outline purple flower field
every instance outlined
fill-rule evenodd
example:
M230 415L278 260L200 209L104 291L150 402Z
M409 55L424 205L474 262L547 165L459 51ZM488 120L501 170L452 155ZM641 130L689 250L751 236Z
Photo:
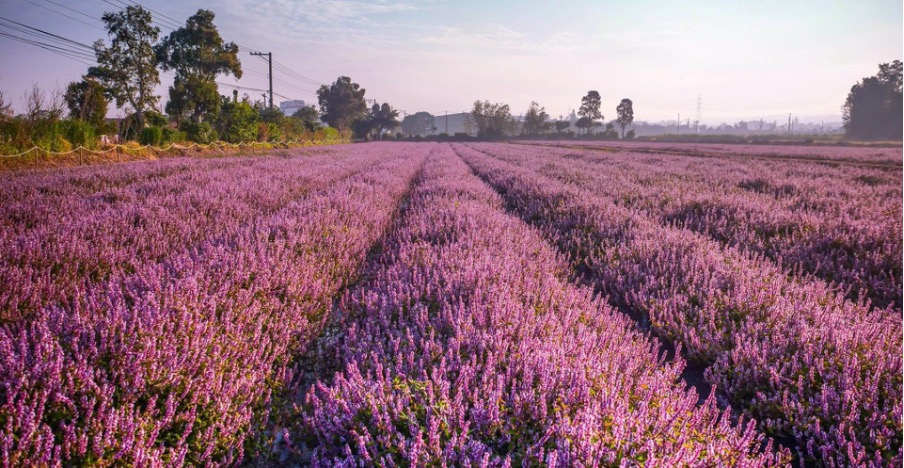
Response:
M831 164L786 158L707 157L690 145L686 155L517 144L373 143L286 151L265 156L167 160L0 174L0 465L5 466L788 466L900 466L902 462L902 170L855 164L898 158L847 149Z

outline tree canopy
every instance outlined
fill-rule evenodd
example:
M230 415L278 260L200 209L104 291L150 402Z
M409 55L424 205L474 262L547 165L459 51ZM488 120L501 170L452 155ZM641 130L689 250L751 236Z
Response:
M154 94L154 88L160 83L156 55L152 46L159 36L159 28L152 25L152 17L149 11L137 5L131 5L120 11L105 13L102 18L112 42L108 47L101 39L94 44L97 66L89 69L89 76L97 78L115 100L118 107L129 106L134 111L138 128L142 128L144 124L143 114L157 103L159 97Z
M231 74L238 78L242 77L242 69L238 54L238 46L231 42L225 43L213 22L215 15L210 10L199 9L196 14L187 19L185 26L174 31L165 38L154 48L156 55L163 70L175 70L176 74L173 85L169 89L170 99L166 106L166 112L178 120L189 116L195 122L203 121L204 117L218 112L221 101L215 79L220 74Z
M587 120L584 121L582 126L580 121L575 124L579 127L588 129L594 127L597 120L604 119L600 109L601 107L601 97L598 91L594 90L590 90L581 100L581 105L578 111L578 115Z
M900 140L902 136L902 80L902 61L896 60L891 63L880 64L877 75L864 78L853 86L843 107L843 114L845 130L848 138L867 139L893 139Z
M554 126L556 130L557 133L560 133L568 129L571 125L571 124L568 120L563 119L555 121Z
M625 128L632 123L634 119L633 103L629 98L624 98L616 108L617 114L617 123L621 129L623 139L625 136Z
M547 121L549 116L546 112L544 107L542 107L536 102L532 101L524 117L522 124L522 134L530 136L538 135L549 130L551 123Z
M382 135L383 131L391 130L398 127L400 123L398 119L399 112L391 107L388 103L383 103L381 106L375 103L372 108L369 116L371 128L377 132L377 135Z
M422 111L408 115L402 120L401 125L402 130L405 134L414 135L421 135L426 134L434 130L434 125L435 119L433 115L427 112Z
M258 112L249 102L247 98L240 100L237 99L237 93L234 93L233 98L222 97L221 110L218 116L217 125L219 136L222 140L233 143L252 141L257 140L259 127L260 117Z
M477 137L482 138L491 139L502 138L510 134L515 130L516 122L511 115L510 108L507 104L493 103L478 100L474 102L474 107L470 113L470 117L477 130Z
M65 95L66 103L70 111L70 117L78 119L90 123L96 127L100 127L104 125L108 104L105 94L105 89L97 80L87 77L83 77L81 81L75 82L71 82L67 87Z
M314 131L320 128L320 115L314 106L305 106L294 113L293 116L301 121L307 130Z
M361 120L366 117L367 109L364 97L365 89L360 87L357 83L353 83L349 77L341 76L331 86L323 85L317 90L318 100L322 115L322 120L331 126L341 131L350 128L353 122Z

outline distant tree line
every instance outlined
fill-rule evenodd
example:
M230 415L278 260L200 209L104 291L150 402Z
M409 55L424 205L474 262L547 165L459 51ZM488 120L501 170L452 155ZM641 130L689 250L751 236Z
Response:
M367 108L364 98L364 89L343 76L330 86L323 86L317 93L323 115L310 105L289 116L259 100L253 101L246 95L240 99L236 90L229 96L220 95L216 78L222 75L243 77L238 45L222 38L214 22L215 14L203 8L187 19L184 25L162 38L149 10L134 4L120 11L102 15L109 41L98 40L93 44L97 65L89 68L80 80L49 93L35 87L26 97L26 112L14 117L11 107L0 91L0 154L14 153L36 145L51 151L66 151L78 145L90 148L97 146L101 135L114 134L122 141L136 140L143 144L163 145L172 142L190 141L204 143L220 140L233 143L254 141L273 142L301 139L343 139L355 134L362 138L379 136L399 127L398 112L386 103ZM161 70L175 72L165 109L158 109L160 97L155 94ZM105 117L111 104L126 111L126 117L115 123Z
M842 109L846 136L853 139L870 140L902 140L902 116L904 112L902 105L902 63L899 59L892 62L880 64L877 75L864 78L853 86Z
M330 85L323 85L317 90L318 99L322 114L322 120L331 126L343 131L351 131L356 138L367 139L382 139L388 137L395 137L392 131L401 125L398 119L399 112L393 108L388 103L378 104L375 100L372 107L368 108L365 97L365 89L358 84L351 81L350 77L342 76Z
M557 120L553 120L544 107L534 101L530 103L525 113L519 118L514 117L508 104L491 102L487 100L475 101L470 111L465 115L464 132L451 135L436 133L437 129L434 116L426 112L419 112L406 116L401 123L401 130L410 138L452 139L463 140L472 139L493 140L519 136L526 137L579 137L570 129L574 125L585 138L599 138L618 139L620 134L613 128L617 124L621 129L621 138L634 138L634 131L625 131L634 121L633 103L629 98L622 99L616 108L617 120L613 123L603 125L602 98L598 91L592 89L582 99L576 123L561 117ZM596 132L595 129L605 127L603 131Z
M388 104L365 99L365 89L345 75L317 90L319 110L309 105L289 117L260 100L253 101L234 90L230 96L220 95L216 78L221 75L243 76L238 46L221 38L212 10L199 9L185 24L162 39L149 11L135 4L120 11L103 14L109 42L98 40L93 44L97 63L79 80L49 93L35 87L26 97L26 113L15 117L0 91L0 153L10 153L36 145L54 151L64 151L75 145L96 146L100 135L116 133L120 139L158 145L180 141L275 142L298 139L380 139L436 134L436 117L421 111L399 120L399 111ZM477 100L466 116L464 138L499 139L516 136L529 137L632 139L638 130L649 130L650 124L635 125L632 99L622 98L615 108L616 119L604 124L601 93L592 89L582 97L577 111L567 118L552 119L541 104L532 101L521 118L514 117L508 104ZM853 86L843 107L844 128L849 139L902 139L902 63L898 60L880 65L876 76L864 78ZM777 130L778 124L762 122L741 122L735 127L701 127L694 130L709 133L759 133ZM157 107L161 96L155 95L161 70L175 74L164 110ZM128 113L116 126L106 117L111 102Z

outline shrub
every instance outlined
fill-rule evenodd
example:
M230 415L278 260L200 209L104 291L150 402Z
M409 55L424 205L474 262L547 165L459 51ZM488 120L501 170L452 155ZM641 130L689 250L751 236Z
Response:
M34 140L35 145L44 150L55 152L67 152L72 150L72 144L61 134L57 132L50 133L46 133L39 138Z
M220 129L219 135L225 141L231 143L238 143L256 141L259 132L258 117L258 112L246 102L229 102L224 105L219 117L218 126Z
M176 143L180 142L187 141L188 138L186 132L177 130L170 127L163 127L162 131L162 135L161 144L168 145L172 143Z
M73 146L82 146L88 148L94 148L97 143L97 130L95 126L87 122L76 119L71 119L64 122L62 126L63 135Z
M316 131L314 134L314 141L323 141L332 142L340 140L340 134L338 130L334 128L330 127L326 127Z
M260 122L258 128L258 136L257 141L262 142L275 142L280 140L282 135L278 125L271 122Z
M216 141L217 137L216 133L209 123L205 122L195 123L197 122L186 121L181 124L179 128L185 135L184 140L196 142L202 144L207 144Z
M139 137L139 142L143 145L159 146L163 140L163 129L158 126L150 126L150 127L143 128Z

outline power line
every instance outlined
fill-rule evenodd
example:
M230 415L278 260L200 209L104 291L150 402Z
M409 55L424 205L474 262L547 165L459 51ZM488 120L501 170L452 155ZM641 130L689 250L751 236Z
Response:
M159 28L168 32L171 32L182 26L177 24L175 27L163 21L156 17L152 13L151 18L152 23L159 27ZM138 6L147 10L153 13L157 13L137 3L131 5L127 3L120 0L116 1L122 5L114 3L109 0L101 0L104 2L112 6L118 10L116 11L121 11L130 6Z
M134 0L127 0L132 4L146 9L154 14L153 18L164 18L151 20L157 23L162 27L174 30L183 26L176 20L158 11L145 6ZM296 80L304 84L320 86L324 83L299 73L276 61L272 61L272 67L286 74L288 78ZM259 50L244 46L234 42L239 48L254 54L261 54ZM102 0L107 3L119 7L108 0ZM124 0L115 0L118 2L127 5ZM305 92L312 93L314 91L305 90L297 88Z
M296 100L298 99L288 97L280 94L278 93L274 93L275 95L287 100Z
M269 67L269 92L270 96L269 103L270 108L273 108L273 72L272 67L273 63L272 58L272 52L262 53L264 52L251 52L250 55L254 56L258 56L262 58L266 55Z
M97 21L102 22L99 18L88 14L52 0L46 0L47 2L63 8L75 13L79 14L93 20Z
M74 60L89 66L93 66L94 65L83 60L86 58L71 51L46 43L16 36L15 35L0 31L0 37L4 37L40 48L61 56Z
M298 91L314 95L317 94L313 91L308 89L302 88L298 86L280 79L281 78L275 77L274 76L274 80L283 84L284 85L294 89Z
M164 14L143 5L133 0L128 0L132 5L139 6L155 14L159 17L162 17L167 22L172 25L175 25L175 28L179 28L184 25L177 20ZM125 4L125 2L121 0L116 0L121 3Z
M30 0L24 0L25 2L50 11L85 25L101 30L104 29L95 24L91 24L79 19L73 17L59 11L40 4L34 2Z
M42 48L58 55L72 59L89 66L95 65L84 60L94 62L96 58L92 46L37 28L0 16L0 20L10 23L0 25L18 33L29 35L42 40L33 39L19 36L10 32L0 31L0 37L5 37L12 40ZM109 0L101 0L120 11L126 7L134 5L146 9L152 13L152 22L163 28L173 30L182 26L178 21L162 13L144 6L133 0L116 0L121 6ZM306 84L320 85L320 82L299 73L273 60L272 66L286 74L288 79L293 80ZM285 99L293 99L272 91L272 81L270 90L215 81L219 85L241 90L267 92L271 93L271 107L273 94ZM103 22L102 20L84 12L50 0L45 0L55 5L94 20ZM24 0L31 4L42 8L49 9L70 19L102 30L104 29L36 3L30 0ZM276 80L296 90L314 95L314 92L287 81L276 78ZM254 50L247 47L237 44L241 49ZM170 76L165 72L161 72L161 76ZM263 73L251 71L255 74L263 75Z
M320 85L324 85L324 83L313 79L292 70L286 66L278 62L274 62L278 69L298 80L305 82L309 84Z
M0 20L10 23L16 26L5 25L6 27L30 34L38 37L45 36L64 43L69 43L93 51L93 47L89 45L67 38L31 26L0 16Z
M250 87L239 85L227 83L219 81L215 81L217 84L228 87L245 90L252 91L265 92L269 92L268 90L259 88Z

